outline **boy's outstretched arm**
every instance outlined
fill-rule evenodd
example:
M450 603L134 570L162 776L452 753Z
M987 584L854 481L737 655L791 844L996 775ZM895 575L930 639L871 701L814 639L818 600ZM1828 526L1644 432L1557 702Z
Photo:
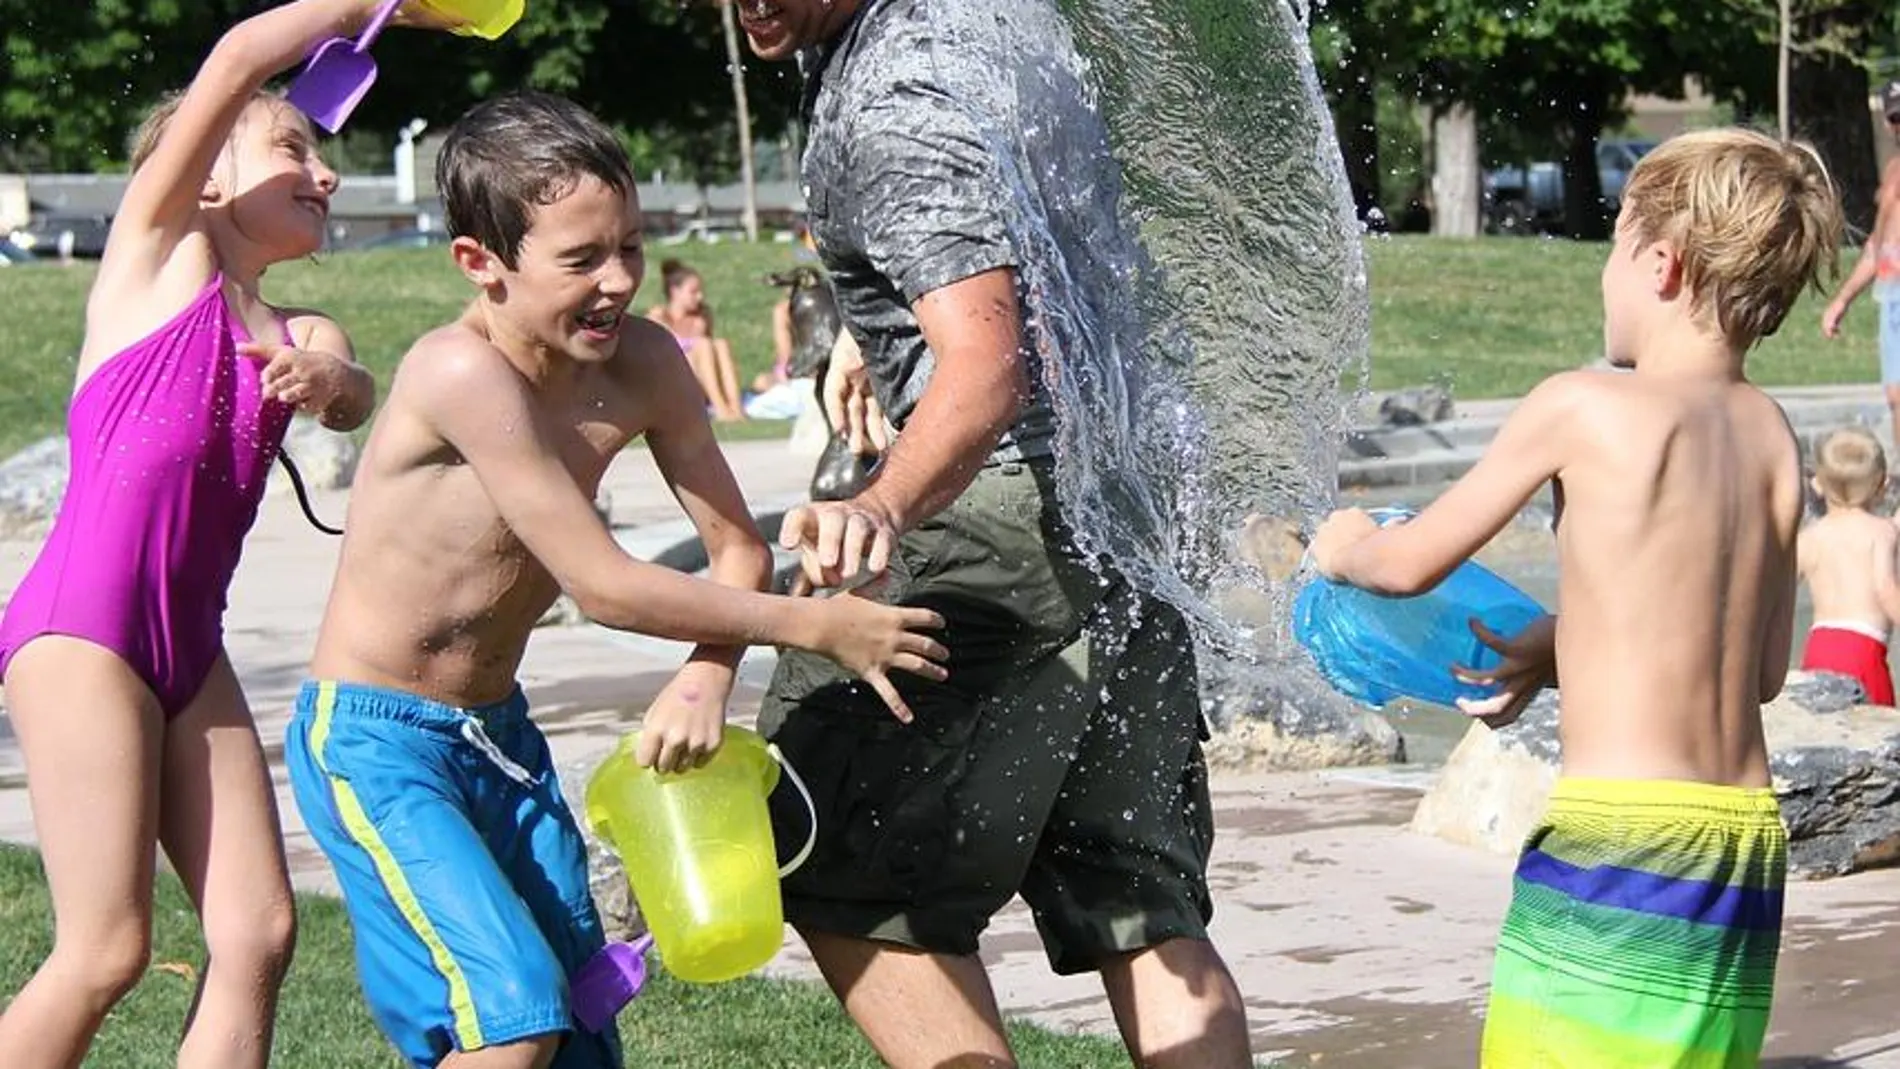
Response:
M507 526L590 618L609 627L681 641L711 645L781 644L807 649L830 657L871 684L901 717L909 715L884 674L893 668L935 679L943 678L944 647L919 631L942 627L941 616L925 610L889 607L853 597L800 600L735 589L632 558L616 543L563 460L559 439L519 374L491 348L451 328L424 339L403 360L394 389L409 397L420 417L472 467Z
M1411 596L1430 589L1504 527L1541 486L1560 473L1569 455L1575 414L1588 372L1567 372L1548 379L1522 399L1476 465L1413 520L1381 528L1360 508L1337 511L1318 528L1310 548L1316 568L1326 577L1380 593Z
M702 392L668 335L656 328L646 332L665 359L641 359L638 351L627 362L650 397L655 420L645 435L657 469L697 530L708 557L708 576L716 583L742 590L761 591L770 583L773 556L753 522L743 496L705 416ZM669 772L705 763L721 743L726 708L744 646L702 644L694 648L681 670L648 707L635 759L641 764Z

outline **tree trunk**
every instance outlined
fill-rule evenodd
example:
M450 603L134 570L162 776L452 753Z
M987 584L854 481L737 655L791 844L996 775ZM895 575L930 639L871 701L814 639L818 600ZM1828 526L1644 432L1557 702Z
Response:
M1867 102L1867 79L1863 70L1850 60L1833 54L1797 52L1793 58L1790 89L1794 136L1812 142L1826 164L1842 199L1845 218L1857 234L1867 233L1874 221L1877 180L1876 150Z
M1566 234L1576 240L1598 241L1608 237L1613 226L1604 198L1596 151L1603 129L1606 94L1585 93L1569 103L1567 111L1572 117L1565 144L1563 204Z
M744 203L741 221L749 241L758 241L757 189L753 157L753 132L744 73L744 56L739 43L735 9L731 0L721 3L725 44L736 109Z
M1475 112L1468 105L1458 104L1433 113L1433 192L1432 233L1439 236L1476 237L1480 231L1480 173Z
M1357 50L1350 50L1346 62L1340 69L1335 118L1344 167L1358 217L1369 225L1380 218L1380 196L1379 140L1376 124L1376 102L1372 72Z

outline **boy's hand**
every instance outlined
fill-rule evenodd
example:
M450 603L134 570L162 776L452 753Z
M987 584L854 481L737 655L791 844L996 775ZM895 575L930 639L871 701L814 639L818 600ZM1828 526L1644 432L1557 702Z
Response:
M679 772L705 765L722 743L726 707L732 683L732 672L724 667L689 663L664 687L647 709L635 754L636 763L659 772Z
M279 343L246 342L238 345L238 352L263 364L261 379L263 397L291 405L305 414L320 415L343 396L349 385L351 364L326 352L301 349Z
M1468 624L1480 641L1500 655L1501 662L1492 669L1480 671L1461 665L1452 667L1453 676L1465 684L1498 687L1496 695L1482 699L1459 698L1457 703L1461 711L1495 729L1514 723L1537 693L1554 682L1556 676L1555 647L1556 617L1547 614L1530 623L1517 635L1508 639L1496 634L1474 617Z
M1318 572L1330 580L1345 580L1342 568L1344 555L1353 547L1380 529L1378 523L1363 509L1351 508L1334 511L1319 527L1311 540L1308 551Z
M887 676L890 669L902 670L940 683L949 675L941 663L949 657L944 646L918 631L943 629L945 622L937 613L924 609L887 606L871 600L852 590L818 601L806 602L820 618L812 649L826 655L871 685L900 722L911 723L912 713Z

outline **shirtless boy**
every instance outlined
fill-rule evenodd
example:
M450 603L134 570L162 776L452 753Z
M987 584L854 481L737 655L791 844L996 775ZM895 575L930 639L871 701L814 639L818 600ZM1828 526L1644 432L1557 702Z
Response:
M1836 298L1824 309L1822 332L1829 338L1838 337L1841 324L1854 300L1872 285L1878 312L1878 340L1881 376L1893 422L1896 443L1900 443L1900 154L1887 163L1877 193L1876 220L1855 267L1844 281ZM1889 82L1880 92L1880 102L1889 131L1900 146L1900 80Z
M336 582L285 747L299 810L337 871L354 926L364 994L392 1042L414 1066L620 1066L617 1036L576 1029L568 1005L568 980L604 943L588 889L584 845L515 677L534 623L563 589L599 624L701 644L648 708L638 760L671 771L704 761L718 745L735 666L744 644L777 643L817 650L856 672L906 716L885 672L893 667L941 680L942 647L913 629L941 626L934 613L886 607L855 596L800 601L761 594L771 562L707 425L698 387L665 330L627 312L644 270L634 178L616 137L579 106L551 96L521 93L477 106L452 129L437 163L455 261L478 294L460 319L423 336L405 356L368 442L352 496ZM591 498L607 466L633 436L644 434L655 463L704 539L713 583L628 558L592 509Z
M1887 483L1886 457L1876 437L1857 426L1834 432L1816 450L1816 472L1811 485L1826 503L1826 515L1801 531L1797 566L1809 586L1814 612L1802 663L1803 670L1838 673L1856 679L1870 704L1893 706L1893 685L1888 663L1888 645L1894 623L1900 619L1900 584L1896 578L1896 550L1900 548L1900 531L1890 519L1873 514L1868 507L1879 499Z
M1499 947L1482 1055L1484 1066L1756 1065L1767 1021L1778 945L1786 846L1763 743L1759 706L1779 692L1789 662L1802 491L1797 444L1779 407L1744 378L1744 353L1779 325L1802 291L1833 263L1841 229L1837 196L1810 150L1739 129L1682 135L1648 154L1631 175L1602 282L1608 359L1634 372L1576 371L1549 378L1518 405L1479 464L1413 521L1381 529L1361 510L1336 512L1318 530L1311 550L1321 573L1372 590L1404 595L1428 589L1498 532L1547 481L1559 491L1560 618L1548 618L1499 645L1498 697L1468 712L1510 715L1546 680L1560 683L1563 768L1546 816L1524 846Z

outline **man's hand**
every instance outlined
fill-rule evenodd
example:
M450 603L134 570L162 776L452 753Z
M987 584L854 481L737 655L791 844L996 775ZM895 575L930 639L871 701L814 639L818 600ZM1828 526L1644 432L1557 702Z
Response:
M783 519L780 534L781 547L801 553L802 580L812 588L838 588L859 577L872 578L883 574L888 567L900 531L900 520L876 498L872 490L845 501L808 503L790 510Z
M1497 694L1485 699L1457 699L1461 711L1495 729L1514 723L1534 697L1556 679L1555 640L1557 617L1546 614L1528 625L1517 635L1507 639L1493 632L1475 617L1468 622L1472 632L1488 647L1500 655L1501 662L1491 669L1480 671L1467 666L1452 666L1453 675L1464 684L1497 687Z
M732 670L724 666L690 662L679 671L648 707L635 753L636 763L659 772L681 772L704 765L721 745L726 708L733 680Z
M1352 548L1379 529L1378 523L1364 509L1350 508L1335 511L1319 526L1310 543L1308 551L1317 570L1328 579L1344 581L1343 557Z
M890 445L885 415L872 389L860 348L848 332L840 332L832 351L822 388L822 401L826 415L833 429L847 433L853 452L861 456L882 454Z
M1821 329L1824 336L1831 339L1840 336L1840 326L1848 310L1848 305L1846 301L1836 297L1825 309L1822 318Z
M354 365L332 354L297 348L279 343L245 342L238 346L238 353L264 364L260 375L263 397L291 405L306 414L321 415L346 394L350 387Z

